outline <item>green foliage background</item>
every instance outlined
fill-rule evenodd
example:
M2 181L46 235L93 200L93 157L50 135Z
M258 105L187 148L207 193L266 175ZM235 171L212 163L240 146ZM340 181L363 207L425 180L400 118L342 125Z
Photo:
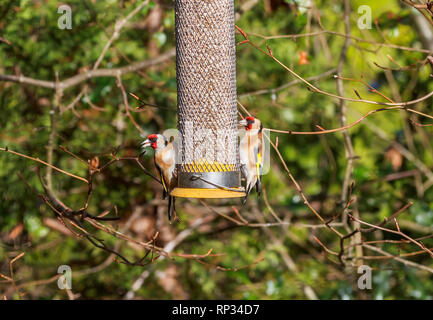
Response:
M65 236L47 227L43 219L54 215L16 175L19 171L30 185L41 191L33 161L0 152L0 273L9 274L9 261L21 251L27 253L16 265L17 283L53 277L61 264L71 265L73 271L73 292L87 299L110 299L123 297L145 268L150 274L136 294L139 299L167 299L180 297L163 288L159 274L175 265L177 285L192 299L305 299L304 285L311 286L320 299L432 299L433 293L432 274L392 261L373 260L365 262L374 267L373 289L363 292L357 289L357 268L341 268L328 260L312 237L316 236L332 250L338 250L338 239L330 231L289 226L268 228L280 242L275 242L262 228L238 227L220 217L212 222L208 230L194 232L174 251L202 254L209 250L226 255L208 261L227 268L242 267L263 258L261 262L237 271L222 271L187 259L161 260L144 267L132 267L114 262L100 272L84 275L74 273L101 264L109 255L84 240ZM136 7L140 1L67 1L72 8L73 30L60 30L57 26L59 1L18 1L0 0L0 36L11 41L11 45L0 42L0 74L20 73L29 77L54 81L56 72L61 80L92 68L112 32L116 21ZM376 224L411 200L415 203L401 218L401 228L416 238L433 232L433 193L430 187L422 196L417 194L413 177L390 181L384 179L394 171L384 155L393 140L407 146L403 125L405 120L413 134L417 157L429 168L433 167L432 127L415 128L398 110L375 114L350 130L357 156L354 171L354 193L362 220ZM74 109L58 115L57 145L63 145L86 160L98 155L102 163L109 161L111 152L119 146L119 154L137 156L142 138L125 114L121 93L114 78L98 78L87 81L90 102L104 108L104 112L92 109L86 97L82 97ZM288 1L266 13L264 1L260 1L253 8L242 14L237 23L258 44L270 46L275 56L306 79L336 67L344 38L325 34L328 54L316 37L264 41L256 35L280 35L306 32L308 15L303 7L308 1L296 1L301 7L295 12L289 8L295 1ZM341 132L324 136L278 135L280 152L312 203L329 219L340 210L341 187L347 162ZM54 90L7 82L0 82L0 146L45 160L50 126L50 110L54 102ZM301 83L273 94L253 95L239 98L249 111L262 120L266 127L302 131L316 131L315 123L327 129L340 127L338 100L308 91ZM122 224L137 206L148 204L160 188L133 163L123 162L113 166L97 179L89 211L101 212L116 204ZM100 68L111 68L150 58L150 43L161 53L174 47L174 16L172 2L160 1L164 12L159 29L152 33L135 25L146 18L156 5L152 3L139 12L123 30L102 61ZM377 1L351 0L351 35L383 43L382 35L376 29L364 30L357 28L358 6L366 4L372 7L373 21L377 20L388 43L417 48L423 47L413 21L413 13L396 0ZM352 41L343 75L373 83L388 97L392 94L383 70L372 63L397 69L387 55L404 67L427 57L424 53L405 51ZM283 68L247 44L237 48L237 86L239 95L261 89L275 88L294 79ZM149 102L164 106L176 106L175 60L121 77L125 88ZM300 199L278 160L272 152L271 172L262 178L269 201L280 217L298 223L319 223ZM430 65L426 65L417 70L392 72L403 101L412 100L433 90ZM190 208L200 208L200 215L212 214L196 200L178 200L177 207L182 222L168 226L164 209L153 208L146 211L159 229L168 228L167 234L179 234L194 219ZM62 201L77 210L85 201L88 192L82 182L54 172L53 185ZM150 108L132 115L147 134L176 127L176 116L172 110ZM325 29L344 33L342 0L316 1ZM234 204L249 221L256 222L251 206L257 206L269 222L273 221L264 201L251 194L248 207L241 207L240 200L210 201L212 205L229 207ZM66 299L67 295L53 283L26 288L27 298L42 299ZM88 168L56 147L54 165L85 177ZM345 82L345 96L355 98L354 89L366 100L387 101L356 82ZM348 123L378 106L354 102L348 102ZM315 83L323 90L336 93L336 82L331 75ZM61 103L67 107L83 87L76 86L65 90ZM119 249L131 259L138 258L144 253L123 243ZM422 265L433 266L431 258L425 254L407 258ZM298 272L289 271L281 253L290 254L297 266ZM416 110L432 114L432 99L416 104ZM14 241L8 235L21 222L24 230ZM392 254L399 254L398 245L386 244L381 247ZM309 64L299 65L299 51L307 51ZM370 240L399 238L378 232ZM399 171L416 169L413 163L405 160ZM112 247L120 240L99 234ZM372 125L384 131L388 139L379 138ZM417 247L402 244L402 252L417 251ZM153 165L150 153L145 156L145 166L150 169ZM9 283L0 282L0 292L6 294ZM247 1L235 1L236 11ZM425 239L424 244L433 248L433 240ZM131 234L145 240L144 234ZM130 100L131 107L136 106L136 101Z

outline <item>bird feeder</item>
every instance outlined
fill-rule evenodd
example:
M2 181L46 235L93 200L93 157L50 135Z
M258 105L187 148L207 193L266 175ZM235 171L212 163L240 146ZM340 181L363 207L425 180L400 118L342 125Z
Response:
M178 185L170 194L177 197L200 198L229 198L242 197L246 194L241 186L238 135L236 93L236 72L233 0L175 0L176 48L176 61L178 108L178 128L179 132L177 165Z

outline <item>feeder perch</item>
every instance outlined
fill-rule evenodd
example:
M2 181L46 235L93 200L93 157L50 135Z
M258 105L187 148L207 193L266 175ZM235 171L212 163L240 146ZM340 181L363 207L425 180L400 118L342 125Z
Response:
M177 197L200 198L232 198L245 196L244 190L241 186L238 135L236 95L236 72L233 0L175 0L176 42L176 61L178 108L178 128L179 132L177 170L178 174L178 185L170 194Z

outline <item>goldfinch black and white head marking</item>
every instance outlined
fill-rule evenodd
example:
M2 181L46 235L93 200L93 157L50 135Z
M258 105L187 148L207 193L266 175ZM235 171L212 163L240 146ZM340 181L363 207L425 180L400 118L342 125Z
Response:
M249 116L244 119L240 121L239 122L240 125L244 126L245 130L248 130L246 131L257 129L255 130L260 130L263 128L260 120L251 116Z
M168 145L168 141L165 136L164 136L160 134L149 134L147 138L141 145L142 148L151 147L155 150L164 148Z

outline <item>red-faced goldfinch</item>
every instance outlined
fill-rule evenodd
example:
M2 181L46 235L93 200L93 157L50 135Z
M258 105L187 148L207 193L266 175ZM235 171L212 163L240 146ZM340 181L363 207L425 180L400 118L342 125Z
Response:
M163 200L168 195L168 217L171 224L171 216L175 209L175 201L174 197L170 195L171 190L175 187L176 183L175 168L175 150L172 143L168 141L166 137L160 134L150 134L147 138L141 145L142 148L151 147L154 149L154 162L157 169L160 175L161 182L163 186Z
M240 159L242 172L246 180L246 195L243 201L244 205L252 188L256 185L256 190L259 196L260 195L261 189L261 179L263 164L263 152L264 148L263 137L263 127L259 119L249 116L239 122L245 129L246 131L240 142Z

